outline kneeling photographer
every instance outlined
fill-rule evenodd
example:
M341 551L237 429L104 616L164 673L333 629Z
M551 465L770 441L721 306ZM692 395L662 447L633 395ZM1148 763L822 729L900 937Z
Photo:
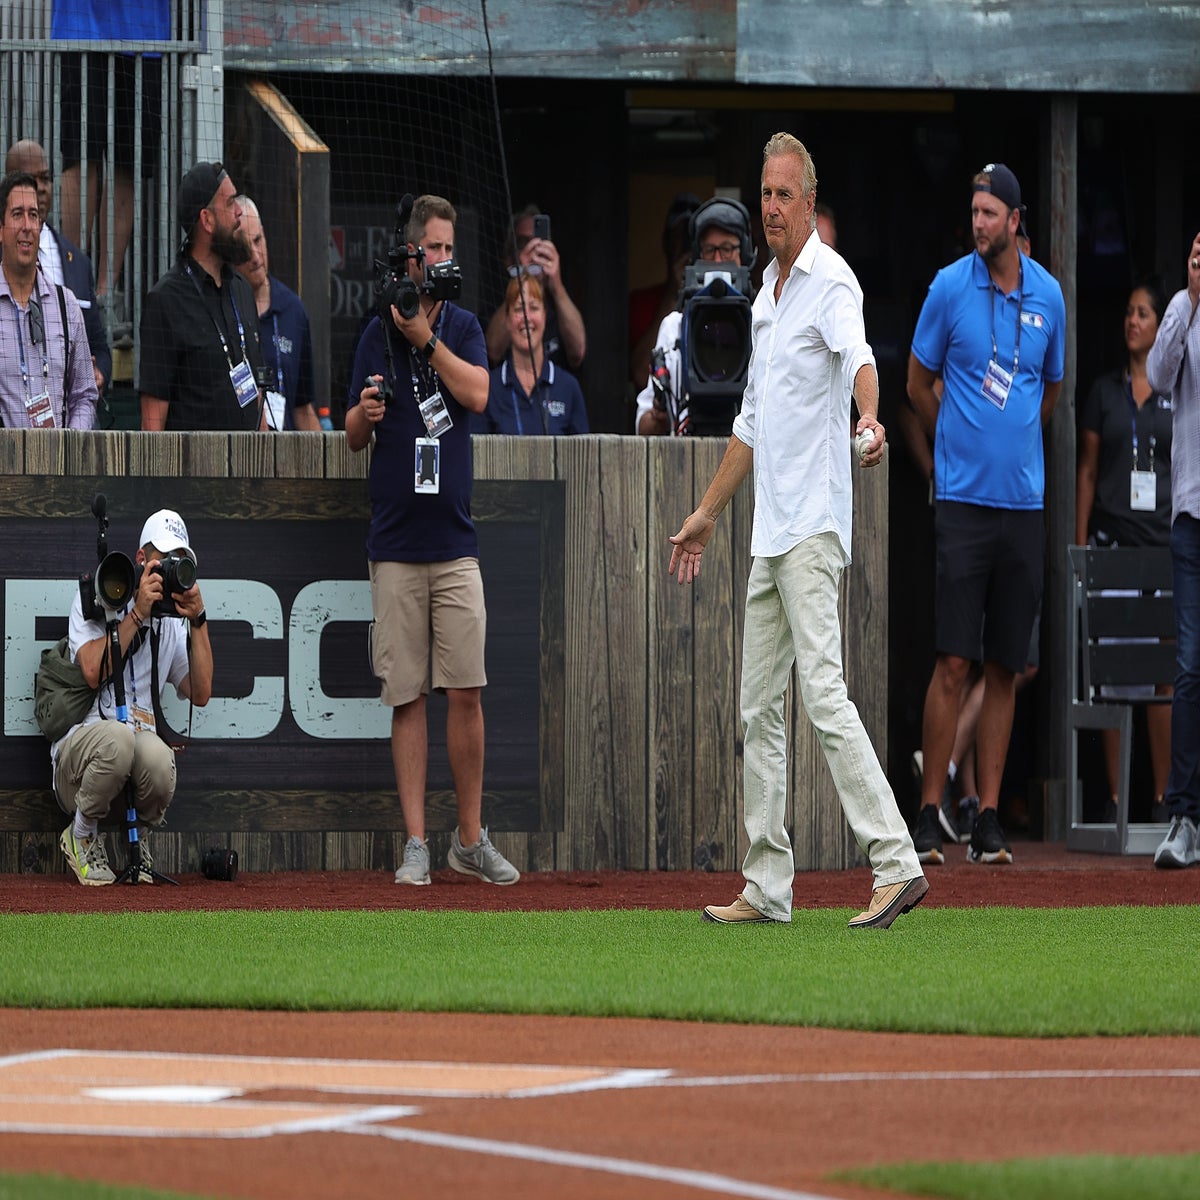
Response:
M98 496L101 558L95 579L85 575L72 605L68 634L70 654L97 695L84 719L51 745L54 788L60 807L74 818L59 839L68 864L82 885L110 885L114 879L98 823L123 807L120 801L127 783L141 824L160 826L176 787L176 757L158 704L163 684L172 683L180 696L201 707L208 703L212 692L213 660L202 596L196 577L196 556L190 547L186 525L176 512L163 508L145 520L134 562L120 554L103 554L105 521L102 496ZM136 882L153 882L151 857L144 840L139 839L141 864Z
M758 255L753 243L748 209L737 200L717 195L698 207L688 220L693 262L687 269L677 309L662 320L651 356L650 374L636 401L635 430L642 436L729 436L745 385L751 346L751 304L753 296L748 277Z

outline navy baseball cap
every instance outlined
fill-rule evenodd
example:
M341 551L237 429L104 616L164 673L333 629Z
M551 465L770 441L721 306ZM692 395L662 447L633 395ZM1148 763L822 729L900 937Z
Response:
M976 175L973 185L973 193L983 191L992 194L1010 209L1017 209L1024 213L1024 207L1021 202L1021 192L1019 183L1014 173L1005 164L989 163Z

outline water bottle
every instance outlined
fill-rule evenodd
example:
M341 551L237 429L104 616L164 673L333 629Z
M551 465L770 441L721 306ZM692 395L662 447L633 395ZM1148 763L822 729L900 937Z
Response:
M330 411L328 406L323 406L318 408L318 415L320 427L324 431L332 431L334 428L330 415Z

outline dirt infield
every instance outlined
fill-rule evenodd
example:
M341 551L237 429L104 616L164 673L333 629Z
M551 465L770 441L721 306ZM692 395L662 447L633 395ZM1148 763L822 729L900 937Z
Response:
M0 875L0 912L98 912L230 909L385 909L390 908L530 911L619 908L686 909L731 901L742 885L737 873L675 872L554 872L525 874L515 887L492 888L443 868L432 873L433 887L397 888L388 874L379 871L242 873L232 882L209 881L199 874L178 876L179 885L80 887L69 873ZM947 863L927 870L931 887L922 907L989 905L1040 907L1128 904L1143 905L1200 903L1200 871L1155 871L1148 857L1072 853L1056 843L1014 842L1014 864L991 866L967 864L964 848L946 846ZM865 907L870 898L871 872L865 867L843 871L798 873L793 888L794 907ZM124 859L114 858L114 868L120 870Z
M403 1193L487 1196L487 1200L568 1194L580 1200L727 1195L787 1200L869 1195L825 1178L838 1167L908 1159L982 1159L1058 1153L1179 1153L1178 1131L1164 1115L1200 1105L1200 1039L978 1039L662 1022L478 1015L0 1010L0 1160L8 1170L37 1170L249 1200L344 1200ZM736 895L740 875L643 873L535 875L502 890L437 871L430 888L398 888L378 873L247 875L227 884L186 875L179 886L81 888L68 876L0 876L0 908L8 912L160 910L170 908L695 908ZM1193 904L1200 896L1200 872L1156 872L1145 858L1101 858L1034 843L1017 845L1012 867L978 868L956 860L930 871L929 905ZM797 906L863 906L870 895L868 870L798 875L794 891Z

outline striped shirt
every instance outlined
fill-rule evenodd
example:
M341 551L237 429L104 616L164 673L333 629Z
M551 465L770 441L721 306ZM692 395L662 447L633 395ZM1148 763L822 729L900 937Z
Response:
M30 424L26 400L48 391L56 428L93 429L98 398L84 318L73 293L67 288L63 292L70 332L70 362L64 362L64 341L61 311L55 286L38 270L35 285L42 315L42 332L36 345L32 338L34 323L28 305L22 309L15 301L5 274L0 270L0 397L0 418L6 428L28 428Z

